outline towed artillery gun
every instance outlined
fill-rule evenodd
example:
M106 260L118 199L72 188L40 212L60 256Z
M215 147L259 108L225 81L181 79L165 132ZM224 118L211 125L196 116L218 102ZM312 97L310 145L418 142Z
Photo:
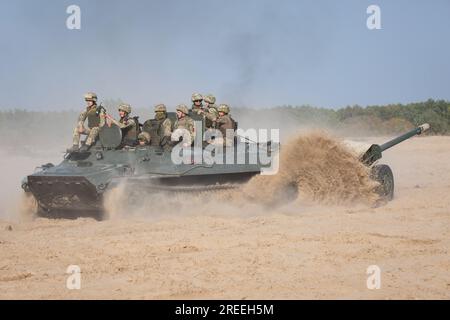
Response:
M394 177L391 168L385 164L376 164L377 161L382 158L382 153L388 149L416 135L420 135L431 127L429 124L425 123L413 129L406 133L386 142L382 145L372 144L366 152L360 157L360 161L371 168L371 178L379 182L379 186L376 191L380 195L381 199L389 201L393 199L394 193Z

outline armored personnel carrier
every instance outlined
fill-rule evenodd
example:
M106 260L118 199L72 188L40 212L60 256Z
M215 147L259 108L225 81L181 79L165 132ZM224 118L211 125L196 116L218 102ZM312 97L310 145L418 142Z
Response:
M196 148L183 149L175 147L161 147L159 141L150 145L122 146L122 130L114 125L101 127L98 140L88 151L67 152L62 162L56 166L50 163L37 168L36 172L24 178L21 187L35 198L39 215L57 217L86 216L102 217L103 197L106 191L118 186L122 182L126 180L127 185L134 185L140 189L147 189L152 193L160 191L187 192L207 190L206 191L235 188L255 175L270 167L272 163L261 163L261 152L269 155L280 147L277 143L253 143L235 138L234 146L216 148L206 153L205 143ZM151 123L144 123L143 130L148 130L155 137ZM175 113L168 112L168 117L174 120ZM175 150L179 153L175 161L174 157Z

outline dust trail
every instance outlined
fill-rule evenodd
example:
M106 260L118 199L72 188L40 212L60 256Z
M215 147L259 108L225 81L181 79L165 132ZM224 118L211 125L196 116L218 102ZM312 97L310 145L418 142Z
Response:
M147 219L156 220L176 218L182 216L199 215L209 215L230 213L230 211L222 211L223 207L219 207L217 201L220 197L220 191L194 192L191 193L171 191L153 191L139 189L134 186L128 185L126 181L117 187L107 192L104 198L104 204L106 211L106 217L110 219L136 218L139 219L143 218ZM233 211L237 208L232 207Z
M28 222L33 220L36 218L37 208L37 203L34 197L30 194L21 193L19 200L16 205L15 208L16 215L20 222Z
M323 132L319 131L295 137L281 148L279 173L274 176L256 176L242 188L242 197L268 205L285 201L288 192L296 191L300 200L309 201L330 205L345 205L357 203L374 204L378 198L374 190L376 183L370 179L370 169L362 164L358 159L355 152L349 149L344 143L333 138Z
M376 183L370 179L370 170L359 161L355 153L342 142L335 139L323 132L314 132L298 136L282 146L280 157L280 170L278 174L273 176L256 176L239 188L234 190L197 193L185 193L169 192L155 193L128 187L126 183L107 193L104 203L111 218L123 218L127 217L160 219L190 215L234 215L238 216L263 214L273 211L274 207L282 206L291 203L298 208L305 204L310 203L325 205L367 205L372 206L379 199L375 192Z
M0 165L2 169L2 183L0 187L0 220L17 221L21 221L30 219L35 210L34 198L26 196L21 186L22 180L25 176L33 173L34 169L44 163L52 162L57 163L61 161L59 153L48 153L52 155L50 156L41 152L34 152L34 150L23 150L18 147L17 152L2 145L0 148Z

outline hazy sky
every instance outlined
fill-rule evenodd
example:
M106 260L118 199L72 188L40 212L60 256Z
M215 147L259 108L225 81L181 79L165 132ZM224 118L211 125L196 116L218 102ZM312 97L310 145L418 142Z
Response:
M308 104L327 107L339 107L351 104L363 105L418 101L430 98L450 100L450 1L372 0L313 1L217 0L202 1L192 0L146 1L134 0L0 0L0 109L20 108L35 109L80 109L84 104L81 95L90 90L97 92L100 98L119 98L141 108L163 102L172 107L180 102L189 103L191 92L215 93L219 101L241 106L260 107L288 104ZM66 29L66 7L76 3L81 9L81 30ZM381 30L368 30L366 9L371 3L381 7Z

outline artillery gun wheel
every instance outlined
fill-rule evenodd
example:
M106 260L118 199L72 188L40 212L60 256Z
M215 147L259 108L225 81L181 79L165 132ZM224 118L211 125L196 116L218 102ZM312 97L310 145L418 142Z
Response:
M371 176L372 179L380 183L376 190L376 191L381 198L381 200L388 201L392 200L394 195L394 179L393 174L391 169L388 165L382 164L380 165L376 165L372 167Z

